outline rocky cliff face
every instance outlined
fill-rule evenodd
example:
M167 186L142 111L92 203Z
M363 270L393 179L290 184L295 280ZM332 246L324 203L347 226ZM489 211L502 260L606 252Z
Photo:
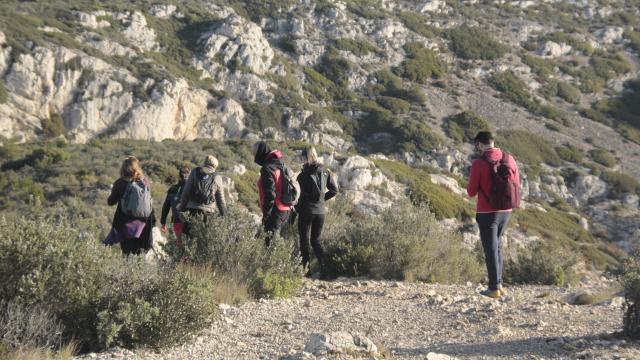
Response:
M618 0L604 5L599 1L503 1L487 4L474 1L338 1L270 1L257 8L251 1L234 3L233 7L193 0L124 7L110 6L80 11L56 3L42 9L2 5L11 13L45 19L40 27L29 23L31 39L11 25L0 27L0 83L6 92L6 99L0 99L0 136L26 142L47 136L48 123L62 118L62 135L79 144L101 137L159 140L225 139L234 138L308 141L326 148L325 163L339 175L340 183L355 203L368 211L389 207L408 191L405 183L387 178L369 158L342 155L353 151L372 151L381 143L389 158L414 166L438 169L429 180L453 193L464 195L454 177L467 175L471 147L460 144L446 127L452 116L464 110L476 111L495 130L524 129L545 138L551 146L574 145L585 151L602 148L613 152L620 161L609 170L640 176L640 147L612 120L596 122L582 115L591 103L624 96L624 82L638 76L637 52L638 10ZM633 220L638 216L637 188L613 199L609 196L618 184L595 174L590 164L568 161L547 165L526 163L523 182L526 207L544 210L539 204L563 200L577 213L583 225L610 239L628 242L639 234ZM479 29L497 41L493 49L461 50L452 31L463 25ZM495 85L494 74L512 73L520 82ZM613 207L623 208L619 216L607 211ZM505 55L488 54L503 46ZM568 181L568 170L580 173ZM420 142L439 137L441 142ZM445 65L436 70L436 61Z

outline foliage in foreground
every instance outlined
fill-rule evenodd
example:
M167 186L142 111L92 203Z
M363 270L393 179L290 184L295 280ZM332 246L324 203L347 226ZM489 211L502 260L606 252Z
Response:
M256 232L259 226L248 212L235 207L230 207L224 217L218 216L212 216L205 219L195 219L191 236L184 241L184 247L180 248L170 244L167 250L174 261L180 261L201 266L211 266L219 275L235 278L246 282L252 293L257 297L268 297L281 298L293 295L301 287L301 269L299 265L299 259L296 255L293 241L281 238L275 238L272 245L268 250L264 244L264 234Z
M105 347L115 344L130 346L134 344L147 344L153 346L165 346L181 341L190 333L202 328L214 312L213 282L209 276L194 276L183 269L149 264L138 258L123 259L118 250L104 248L96 238L92 230L80 224L46 219L21 219L9 226L4 222L0 228L0 300L11 305L5 308L4 316L15 318L10 328L3 328L0 336L36 346L50 346L59 341L50 330L56 324L62 324L62 340L77 340L84 349ZM23 320L26 315L37 316L40 330L28 328L35 325Z
M460 235L443 229L426 205L414 207L409 204L404 204L384 211L378 216L360 213L356 210L337 206L329 213L325 232L332 234L331 238L325 240L329 271L338 276L371 276L375 278L422 281L445 283L457 283L465 281L478 281L482 274L481 267L473 254L463 246Z
M624 288L625 300L625 310L623 318L623 331L625 335L635 339L640 339L640 253L637 251L623 261L617 270L616 273Z

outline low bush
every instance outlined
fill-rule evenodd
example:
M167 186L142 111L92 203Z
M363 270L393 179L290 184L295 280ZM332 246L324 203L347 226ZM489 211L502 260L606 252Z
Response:
M640 339L640 255L636 250L632 255L623 260L616 273L624 288L625 304L623 319L623 331L626 336L635 339Z
M398 18L403 22L406 27L415 32L427 38L433 38L440 31L436 28L427 24L427 20L422 15L412 12L407 11L403 11L397 14Z
M508 52L508 48L494 39L485 31L478 28L464 25L447 31L446 35L450 42L449 48L459 57L465 59L493 60L501 57Z
M383 107L390 111L394 114L402 114L407 113L410 109L411 105L408 101L398 98L386 96L380 96L376 98L376 102Z
M184 247L178 248L171 244L167 251L175 261L181 261L202 266L210 266L220 275L246 281L250 289L255 296L286 297L295 293L301 287L299 260L294 254L294 243L281 238L274 240L274 245L268 250L264 245L264 241L260 238L265 234L256 234L257 225L249 213L234 207L230 207L224 217L217 216L195 219L191 236L184 241Z
M282 125L283 111L281 107L274 104L268 105L255 102L247 102L242 102L242 106L246 114L246 121L249 128L259 131L263 130L268 127L273 127L277 129L281 128Z
M4 222L0 229L0 301L10 302L28 308L45 310L60 321L64 327L63 340L75 340L81 343L84 349L108 347L113 344L129 346L136 344L148 344L154 346L170 345L182 340L191 332L201 329L215 310L215 303L211 295L213 282L206 278L191 278L179 269L165 268L145 263L141 258L123 259L119 251L105 248L97 240L93 229L82 224L65 220L31 219L21 218L10 227Z
M598 148L588 152L590 156L593 161L609 168L614 167L617 163L617 159L608 151L604 149Z
M348 86L348 79L354 65L349 61L340 56L338 52L334 48L330 47L321 58L316 68L317 71L338 86L345 88Z
M65 134L66 129L65 128L63 118L58 114L53 113L49 119L42 120L42 127L43 133L46 137L50 138L54 138L59 136Z
M423 206L414 207L408 204L384 211L380 216L355 213L334 208L330 213L330 217L344 217L350 219L346 222L336 221L345 228L333 230L333 221L328 221L327 233L336 234L326 241L328 268L335 275L358 276L368 275L377 278L450 283L458 283L466 281L478 281L481 277L481 267L474 255L464 247L460 235L444 231L427 207Z
M411 200L417 205L422 205L426 204L429 209L437 219L454 218L463 220L467 220L472 216L473 212L472 205L460 196L450 191L431 182L429 173L427 171L413 168L405 164L397 162L385 160L374 160L376 166L392 179L405 184L409 187L410 195Z
M409 43L404 46L408 58L399 65L394 71L398 75L411 81L426 84L430 79L443 77L447 70L447 65L444 61L440 59L435 51L425 48L421 43Z
M608 196L614 199L621 199L624 195L629 194L636 194L640 195L640 182L636 178L626 174L613 171L609 171L603 169L599 175L601 179L608 183L612 187L608 195Z
M552 166L560 166L562 162L559 156L549 142L539 135L523 130L506 130L497 132L496 145L510 152L515 156L517 161L531 165L543 162Z
M13 301L6 302L2 301L0 304L0 340L11 348L30 347L39 347L50 348L59 347L62 342L62 337L63 325L47 310L42 308L32 307L28 307L20 303Z
M581 98L579 90L574 86L566 82L558 82L557 95L564 100L570 103L575 104L579 103Z
M504 274L505 282L517 284L533 284L562 286L575 276L572 272L571 268L578 260L573 256L557 256L561 252L567 254L551 241L538 241L527 247L519 250L514 258L508 259L505 262Z
M469 142L474 138L479 131L486 131L490 130L490 126L486 121L473 111L465 111L448 118L444 126L448 136L455 140L457 143Z
M628 72L631 70L631 66L624 56L621 54L605 54L601 55L599 54L591 57L590 64L595 74L606 81Z
M533 111L538 109L539 105L535 99L528 90L526 84L516 75L510 71L505 71L505 72L494 74L489 80L490 85L500 92L504 98L518 105Z
M344 38L336 39L335 45L336 49L350 52L357 56L363 56L367 55L371 53L376 53L380 50L376 46L365 40Z
M632 49L636 51L636 52L640 52L640 31L631 31L627 30L624 34L628 41Z
M561 146L555 147L555 150L559 157L563 160L575 163L581 163L584 158L584 153L582 149L574 145L568 143Z
M9 98L9 95L4 84L4 81L0 80L0 104L4 104L8 102Z

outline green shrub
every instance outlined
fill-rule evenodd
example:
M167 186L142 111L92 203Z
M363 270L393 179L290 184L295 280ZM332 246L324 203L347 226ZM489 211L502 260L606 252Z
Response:
M578 104L580 101L580 93L578 89L574 86L568 83L564 82L559 82L558 84L557 95L561 98L570 103L574 104Z
M410 110L411 104L407 101L398 98L386 96L380 96L376 98L376 102L383 107L390 111L394 114L402 114L406 113Z
M409 43L404 46L408 58L394 70L396 74L411 81L426 84L431 78L440 78L446 73L447 69L446 63L440 59L435 51L425 48L422 44L414 42L415 43Z
M316 70L339 87L347 88L348 83L348 79L353 67L352 63L346 59L342 58L334 48L329 48L322 57L317 65Z
M571 267L577 262L574 256L557 256L563 250L549 241L539 241L527 247L519 250L515 259L508 259L505 263L504 277L507 283L531 284L563 286L569 278L573 278L571 271Z
M577 73L577 77L580 81L579 87L582 92L587 93L598 93L604 88L605 84L605 80L598 76L593 68L588 67L580 69Z
M254 130L261 131L268 127L273 127L277 129L281 128L282 126L283 111L281 107L275 104L268 105L256 102L251 102L247 101L242 103L243 108L246 114L247 124L248 127Z
M635 339L640 339L640 256L637 251L630 256L623 260L616 273L624 288L625 306L623 320L623 331L626 336Z
M612 55L595 55L590 58L590 63L596 75L605 80L605 81L614 78L631 70L631 66L624 56L621 54L616 54Z
M445 139L441 136L433 131L425 122L420 119L409 119L400 127L399 131L400 135L399 135L403 142L401 147L406 151L414 151L418 150L423 151L428 151L434 149L441 148L445 143Z
M9 95L4 84L4 81L0 80L0 104L4 104L8 102L9 99Z
M430 38L434 37L439 31L438 29L434 27L427 24L427 20L422 16L416 13L407 11L403 11L397 14L398 18L403 22L406 27L415 32L425 37Z
M517 161L532 165L542 162L552 166L559 166L563 163L560 158L548 141L536 134L523 130L504 130L497 133L496 145L510 152L515 156Z
M543 79L547 79L555 73L555 69L556 65L555 61L550 59L544 58L537 56L526 54L522 59L523 63L529 66L535 74L539 76Z
M574 145L568 143L561 146L555 147L555 150L559 157L563 160L576 163L581 163L584 158L584 153L582 149Z
M610 168L615 166L617 163L617 159L608 151L604 149L599 148L589 151L590 158L597 163Z
M332 217L348 217L347 223L338 220L339 224L345 228L333 231L332 221L328 221L327 233L336 234L326 241L328 268L336 275L360 276L367 275L375 278L454 283L479 280L481 275L481 267L471 252L465 249L460 236L443 230L426 206L414 207L408 204L384 211L380 216L364 214L353 214L350 219L348 213L331 210Z
M409 186L410 196L415 205L427 204L430 210L437 219L454 218L464 220L470 218L473 212L472 205L460 196L450 191L431 182L429 173L423 170L412 168L405 164L393 161L383 160L374 160L376 166L382 170L390 178Z
M630 44L631 48L637 52L640 52L640 31L631 31L627 30L624 35L625 35Z
M397 76L390 71L386 70L382 70L375 73L374 74L377 84L367 90L369 96L375 96L380 95L398 98L417 104L423 104L426 100L424 93L420 87L416 85L412 85L406 89L403 85L402 79Z
M446 35L450 42L450 49L459 57L465 59L493 60L501 57L508 52L508 48L491 37L488 33L481 29L464 25L447 31Z
M352 53L357 56L363 56L367 55L371 53L376 53L379 51L377 47L369 42L365 40L354 39L344 38L336 39L335 46L338 50L348 51Z
M489 80L490 85L500 92L501 91L502 97L518 105L526 108L534 112L539 110L539 104L529 92L525 83L511 71L505 71L505 72L494 74Z
M599 175L601 179L608 183L612 187L609 193L609 197L616 199L621 199L624 195L629 194L640 194L640 182L635 178L631 176L626 174L613 171L602 170Z
M14 301L6 302L2 301L0 304L0 341L13 348L26 347L35 347L54 348L60 346L63 328L59 321L48 310L34 307L28 307Z
M57 137L64 134L66 130L65 131L64 121L60 115L55 113L51 114L50 118L42 121L42 128L43 132L46 137L51 138Z
M256 239L256 225L249 213L234 207L230 207L223 217L213 216L206 219L194 219L193 230L190 237L185 240L183 249L171 246L166 250L174 260L213 267L217 274L247 281L249 288L256 296L283 297L293 294L301 285L300 279L301 271L298 258L293 255L293 243L279 238L275 239L272 248L266 249L264 242Z
M473 111L464 111L447 119L447 120L444 126L448 136L455 140L457 143L469 142L476 136L479 131L486 131L490 130L490 126L486 121Z
M44 309L59 319L64 326L64 339L80 341L85 348L100 348L115 344L129 345L138 344L148 344L154 346L169 345L182 340L191 332L202 328L215 309L215 303L210 295L212 287L210 279L199 279L189 278L179 269L162 269L155 265L147 264L141 259L123 259L119 250L106 249L96 238L94 230L80 223L65 220L53 221L39 218L34 220L22 218L17 220L10 229L5 222L0 228L0 301L10 301L22 306Z

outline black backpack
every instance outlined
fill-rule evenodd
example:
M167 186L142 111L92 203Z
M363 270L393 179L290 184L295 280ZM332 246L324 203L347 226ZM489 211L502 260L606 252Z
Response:
M195 181L192 195L191 200L199 204L208 205L214 202L215 198L213 191L214 181L216 174L214 173L206 173L201 167L197 167L195 175Z
M323 168L319 168L314 174L310 174L309 176L313 184L312 189L312 201L318 201L325 196L328 176L326 172Z
M287 206L293 206L297 204L300 194L300 190L299 185L295 178L292 170L283 163L281 170L281 190L280 199L281 203Z

